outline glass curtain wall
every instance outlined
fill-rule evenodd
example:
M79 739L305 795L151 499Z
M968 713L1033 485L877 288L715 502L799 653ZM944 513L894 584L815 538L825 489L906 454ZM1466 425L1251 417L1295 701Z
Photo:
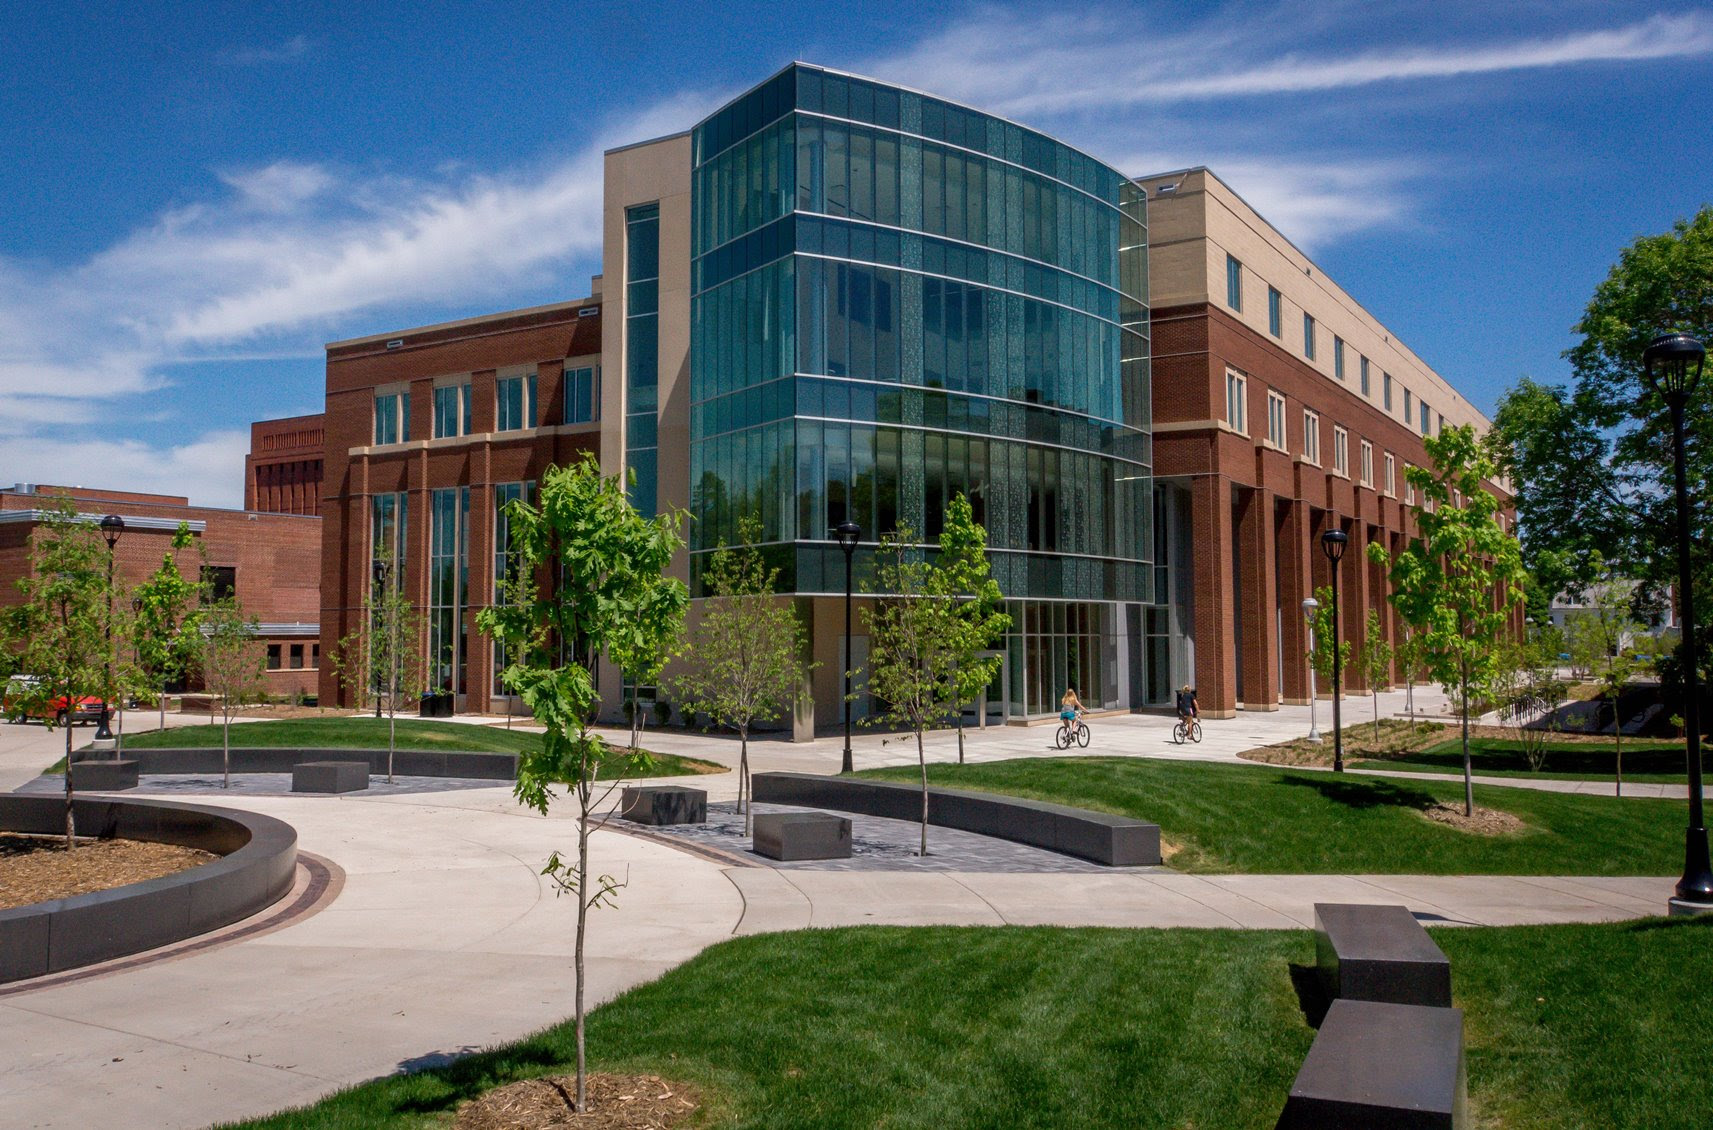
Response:
M467 686L466 674L467 644L464 613L468 602L468 524L470 487L464 486L430 491L430 542L428 618L429 652L429 690L463 695Z
M497 484L493 488L494 523L492 575L493 581L493 599L495 606L504 606L509 603L508 586L514 582L509 531L509 518L505 507L515 499L534 505L537 484L532 480ZM500 674L509 662L504 642L496 639L493 644L492 695L504 697L512 693L501 683Z
M626 414L625 426L626 468L635 475L628 488L632 504L645 515L655 515L657 507L658 431L659 277L659 205L650 204L626 210Z
M1104 703L1121 697L1112 673L1094 674L1104 645L1057 646L1051 639L1107 640L1122 629L1111 603L1152 601L1146 234L1142 193L1115 171L1034 131L929 97L813 68L793 66L715 114L694 131L692 309L692 573L716 546L736 539L739 519L756 516L785 587L802 594L843 594L843 559L829 531L847 518L863 527L862 570L881 535L907 527L921 543L937 542L947 503L962 491L987 529L996 578L1025 607L1060 599L1076 602L1073 618L1044 611L1020 619L1013 712L1040 713L1041 695L1024 695L1025 669L1052 683L1076 670Z

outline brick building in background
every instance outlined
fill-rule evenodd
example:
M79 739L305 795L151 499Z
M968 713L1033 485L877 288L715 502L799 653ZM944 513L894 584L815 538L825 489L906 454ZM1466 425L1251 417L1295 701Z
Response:
M320 663L319 602L320 517L191 506L186 497L47 485L20 485L0 490L0 607L16 605L22 598L15 581L29 570L30 549L47 496L70 495L81 520L97 523L105 514L118 514L127 523L114 552L117 600L129 601L128 591L157 571L181 522L189 525L195 543L180 555L179 568L191 580L203 566L217 591L233 593L247 615L259 621L259 638L268 655L267 690L271 695L316 694Z
M314 414L256 422L251 425L251 447L246 457L245 478L245 509L263 512L319 516L323 471L324 415Z

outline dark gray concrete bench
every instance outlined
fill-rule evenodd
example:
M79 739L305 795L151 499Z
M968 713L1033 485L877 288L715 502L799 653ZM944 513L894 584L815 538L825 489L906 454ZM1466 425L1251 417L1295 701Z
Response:
M367 761L300 762L292 769L292 792L342 793L369 789L370 765Z
M1457 1009L1346 1000L1334 1001L1298 1074L1277 1125L1278 1130L1379 1130L1461 1130L1468 1125L1462 1012Z
M851 823L849 819L819 812L760 813L753 817L753 848L758 854L781 861L790 861L847 858L851 857Z
M91 791L110 792L127 790L137 787L139 780L139 762L132 759L90 759L74 761L71 765L72 786L74 791Z
M642 824L655 825L697 824L706 822L707 796L706 791L682 786L632 786L623 789L619 814L622 819Z
M516 754L446 750L433 751L398 749L393 756L395 776L459 778L513 781L516 777ZM297 764L333 760L356 761L368 759L372 774L385 775L388 770L388 751L344 749L234 746L231 750L231 773L291 773ZM207 774L223 771L223 756L221 747L126 750L126 756L138 759L142 775Z
M1317 968L1326 998L1450 1008L1452 1000L1450 962L1404 905L1315 904Z
M961 790L934 788L929 790L929 823L1029 845L1111 866L1148 866L1161 864L1159 828L1156 823L1026 799ZM752 775L754 798L758 802L821 808L916 822L922 819L921 791L919 785L808 774L771 772Z

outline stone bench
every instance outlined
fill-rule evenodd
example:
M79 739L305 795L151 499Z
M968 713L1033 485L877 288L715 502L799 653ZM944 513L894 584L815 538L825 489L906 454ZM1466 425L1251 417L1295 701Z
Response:
M849 819L819 812L760 813L753 817L753 848L756 853L780 861L814 860L846 858L851 857L851 823Z
M295 765L292 771L292 791L308 793L342 793L369 789L370 765L368 761L322 761L318 762L302 762Z
M707 796L706 791L682 786L635 786L623 788L619 814L622 819L648 825L698 824L706 822Z
M1344 1128L1399 1128L1403 1130L1460 1130L1468 1125L1462 1013L1459 1009L1346 1000L1333 1001L1290 1092L1276 1130L1340 1130Z
M139 762L132 759L90 759L74 761L70 766L73 791L89 791L110 792L127 790L137 787L139 782Z
M1326 998L1450 1008L1451 1002L1451 977L1449 960L1404 905L1315 904L1317 970Z

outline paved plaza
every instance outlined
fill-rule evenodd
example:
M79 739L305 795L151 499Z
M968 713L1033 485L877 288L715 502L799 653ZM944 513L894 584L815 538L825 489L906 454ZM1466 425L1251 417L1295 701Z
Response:
M0 1041L16 1051L0 1067L10 1126L73 1127L108 1124L120 1110L128 1127L195 1127L311 1101L339 1087L522 1036L570 1015L574 907L538 874L547 854L575 843L568 809L536 816L491 782L409 782L336 797L291 796L270 774L242 780L231 793L203 775L170 783L146 780L138 793L237 806L287 820L330 887L315 906L282 921L280 907L259 916L270 928L210 946L188 945L159 959L0 991ZM915 825L861 817L856 838L869 865L767 865L731 830L734 772L696 778L709 792L716 824L680 847L656 831L601 831L592 839L592 867L625 883L616 908L594 913L588 946L592 1004L653 978L734 934L861 924L1306 928L1316 901L1402 902L1429 923L1503 924L1611 920L1660 913L1673 884L1670 878L1183 875L1161 867L1119 871L932 828L930 861L912 860ZM1172 746L1169 719L1142 715L1095 719L1091 753L1236 761L1236 751L1306 730L1305 707L1208 723L1201 746ZM39 772L58 756L63 738L38 726L0 725L0 788L40 791ZM843 741L833 735L802 745L772 739L751 744L752 769L835 772ZM967 757L976 761L1050 753L1049 727L969 731ZM648 733L652 748L735 764L736 742L695 733ZM914 741L864 732L853 743L858 767L915 762ZM929 758L955 758L955 736L931 736Z

